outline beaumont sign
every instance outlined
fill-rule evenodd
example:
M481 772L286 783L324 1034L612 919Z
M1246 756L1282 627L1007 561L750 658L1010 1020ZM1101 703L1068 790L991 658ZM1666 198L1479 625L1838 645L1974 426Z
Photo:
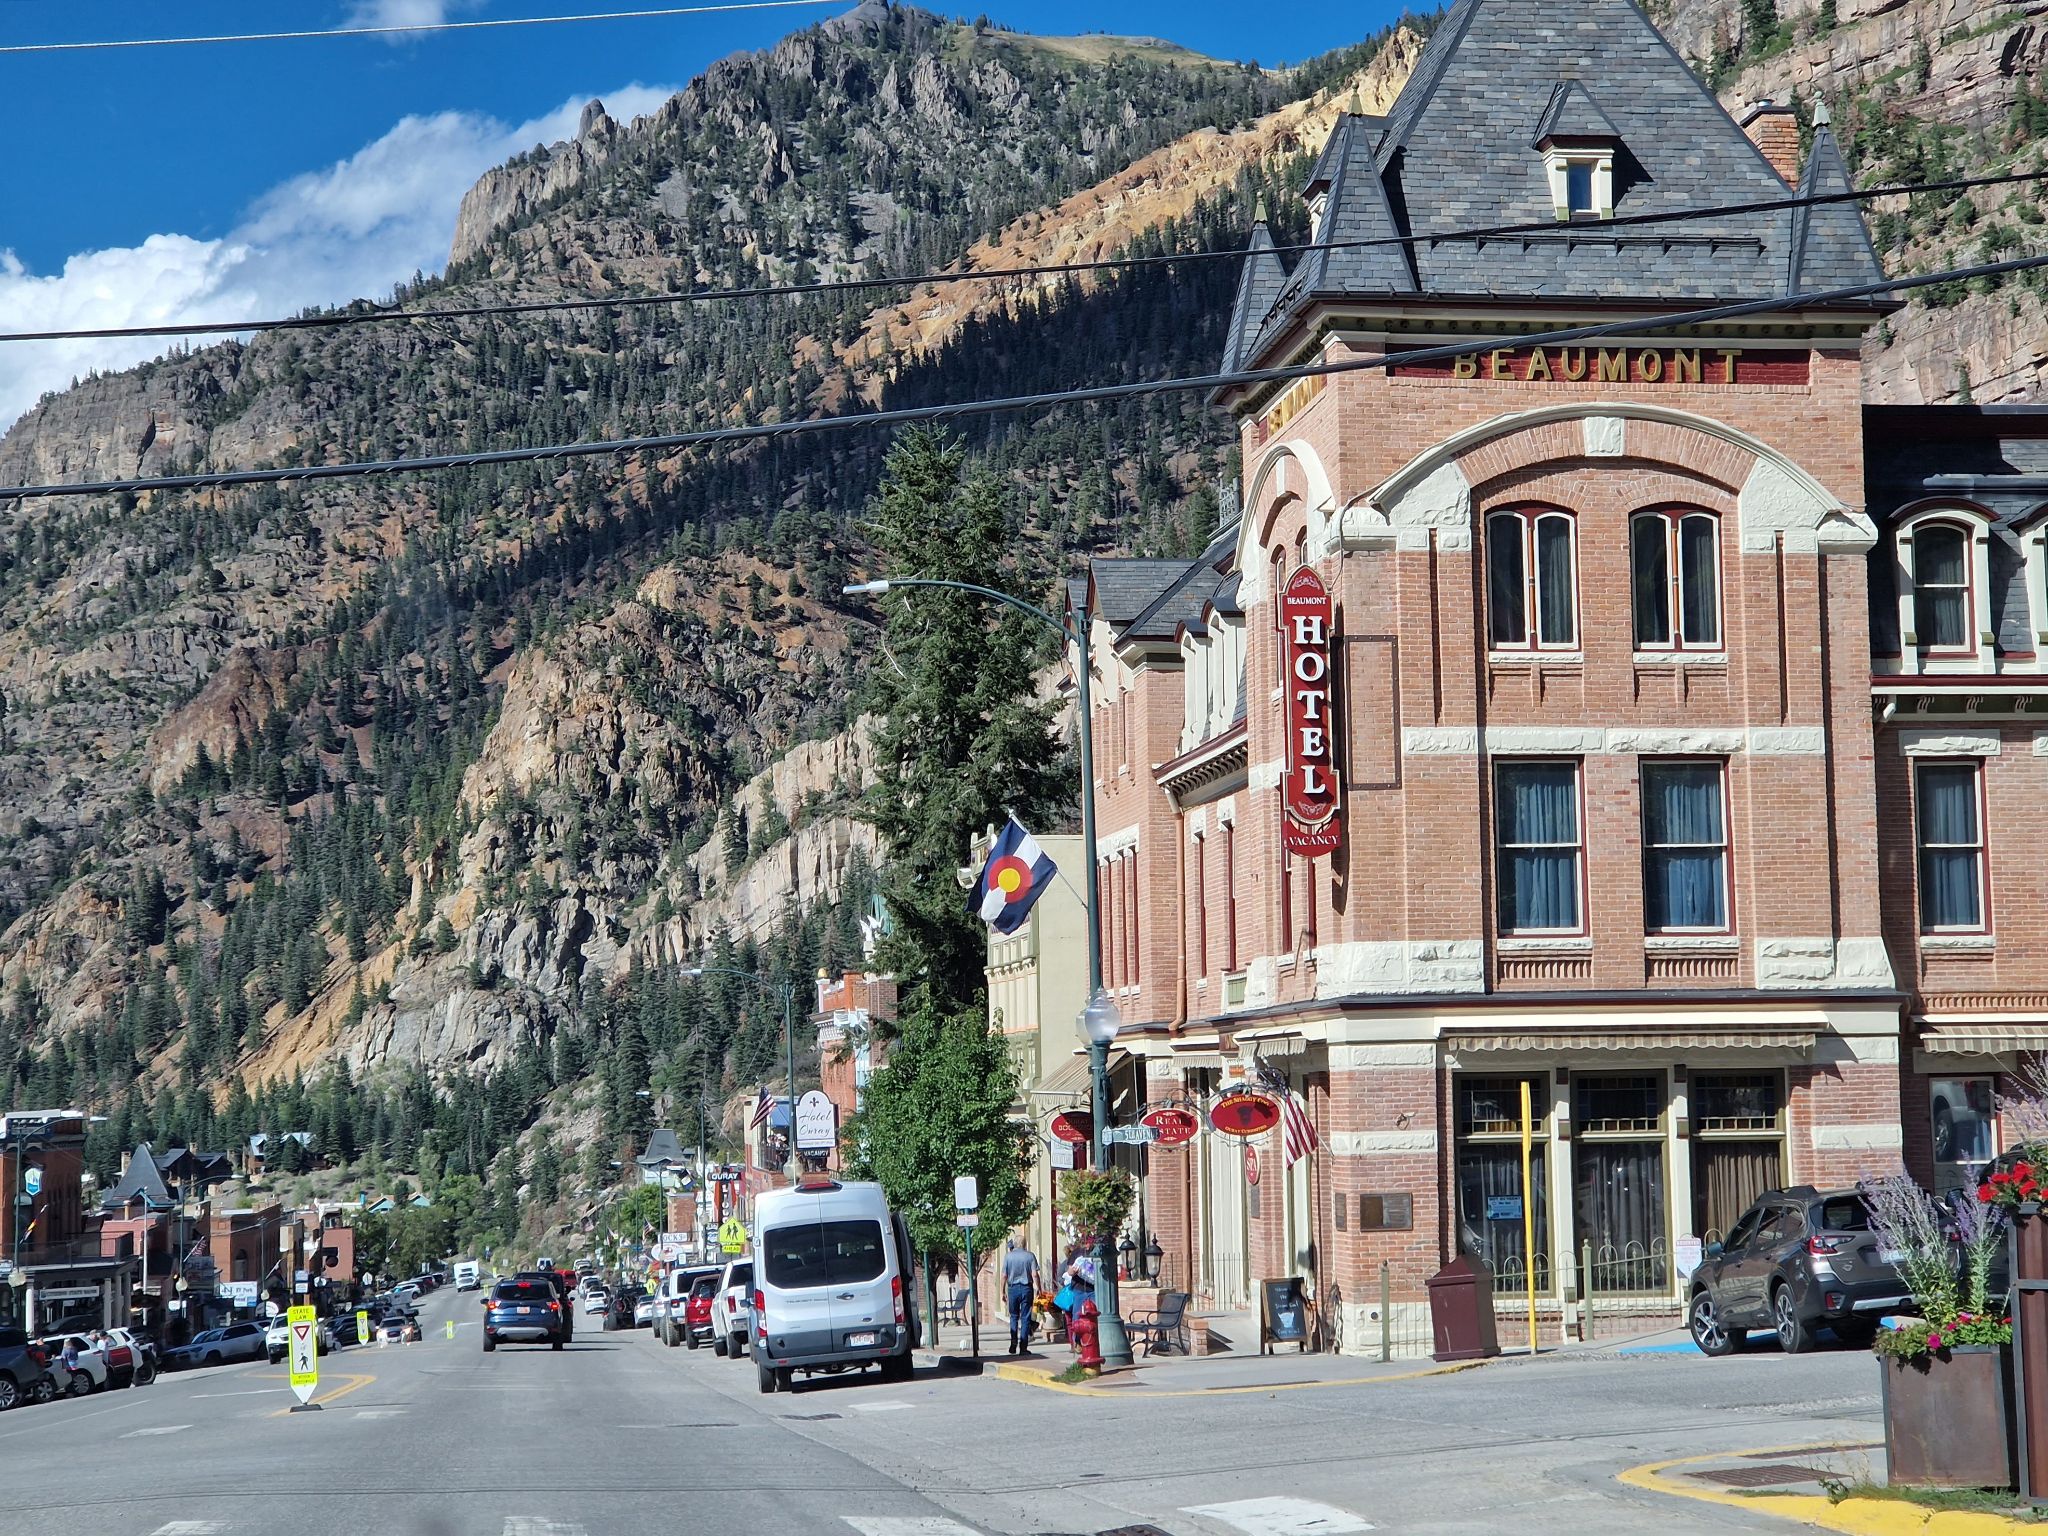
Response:
M1283 782L1282 845L1287 852L1309 857L1334 852L1341 838L1331 687L1331 602L1323 582L1314 570L1304 565L1289 578L1279 597L1286 677L1286 776Z
M1553 346L1479 349L1411 364L1400 362L1401 348L1391 349L1394 376L1539 383L1704 384L1805 384L1809 378L1809 354L1803 350L1762 350L1666 346L1618 347Z

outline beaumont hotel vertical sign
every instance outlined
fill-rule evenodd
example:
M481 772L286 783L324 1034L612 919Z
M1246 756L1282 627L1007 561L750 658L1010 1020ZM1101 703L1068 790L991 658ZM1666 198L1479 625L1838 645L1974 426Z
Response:
M1324 584L1313 568L1303 567L1295 571L1280 593L1279 610L1286 683L1284 717L1286 732L1285 776L1282 786L1282 845L1287 852L1309 857L1336 851L1341 835L1331 684L1331 602Z

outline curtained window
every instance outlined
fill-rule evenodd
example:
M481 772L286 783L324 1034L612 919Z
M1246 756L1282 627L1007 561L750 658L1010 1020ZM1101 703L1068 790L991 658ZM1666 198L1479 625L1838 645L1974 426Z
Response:
M1985 927L1980 770L1978 763L1920 763L1916 773L1918 842L1922 931L1979 930Z
M1642 769L1646 928L1652 932L1698 930L1717 931L1728 929L1727 854L1723 767L1720 763L1644 761Z
M1692 1077L1689 1092L1694 1233L1706 1242L1725 1241L1740 1217L1765 1190L1784 1187L1783 1073L1776 1071L1742 1073L1697 1073Z
M1686 508L1639 512L1631 520L1631 596L1637 649L1718 649L1722 644L1721 597L1719 586L1718 519L1710 513Z
M1971 620L1971 548L1969 534L1962 528L1946 523L1921 526L1913 535L1915 629L1919 645L1928 650L1974 651Z
M1495 767L1499 928L1502 933L1577 931L1582 927L1579 765L1570 761L1502 762Z
M1487 577L1490 645L1497 649L1569 649L1577 646L1574 523L1568 514L1551 509L1529 508L1493 512L1487 518Z
M1606 1292L1657 1291L1669 1285L1663 1122L1665 1099L1662 1074L1573 1075L1574 1138L1571 1144L1574 1222L1577 1239L1592 1246L1593 1265L1589 1289Z
M1487 1077L1460 1075L1454 1085L1456 1153L1456 1215L1458 1247L1488 1265L1497 1289L1520 1290L1527 1282L1523 1212L1520 1087L1524 1080L1530 1082L1533 1137L1529 1199L1533 1200L1535 1273L1538 1290L1552 1290L1547 1184L1550 1096L1549 1074L1538 1073L1527 1076Z

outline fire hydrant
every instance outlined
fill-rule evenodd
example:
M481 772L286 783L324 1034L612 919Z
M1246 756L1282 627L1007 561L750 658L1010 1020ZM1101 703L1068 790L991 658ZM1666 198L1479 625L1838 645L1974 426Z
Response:
M1070 1333L1080 1365L1089 1374L1098 1374L1104 1362L1099 1343L1098 1308L1091 1298L1083 1301L1074 1312L1070 1326Z

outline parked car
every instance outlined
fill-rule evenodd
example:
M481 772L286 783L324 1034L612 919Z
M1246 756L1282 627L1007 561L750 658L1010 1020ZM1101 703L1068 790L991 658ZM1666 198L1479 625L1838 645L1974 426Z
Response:
M1912 1297L1896 1270L1899 1254L1881 1249L1862 1196L1854 1189L1820 1192L1807 1185L1765 1193L1735 1224L1724 1243L1710 1244L1692 1278L1687 1320L1695 1345L1712 1357L1743 1349L1749 1329L1775 1329L1785 1353L1801 1353L1813 1347L1819 1329L1826 1325L1844 1344L1868 1346L1884 1314L1912 1310Z
M712 1318L712 1304L717 1291L720 1277L718 1273L707 1273L697 1278L687 1296L684 1305L683 1336L689 1348L694 1349L712 1340L714 1333Z
M146 1385L153 1381L157 1371L157 1351L153 1340L130 1329L117 1327L106 1331L112 1343L108 1353L110 1371L117 1385Z
M633 1328L652 1327L656 1311L657 1299L653 1294L642 1294L633 1299Z
M38 1341L50 1356L50 1369L59 1395L82 1396L104 1390L110 1385L111 1373L106 1353L94 1345L88 1336L77 1332L46 1336ZM68 1345L72 1361L67 1363L65 1356Z
M237 1361L263 1359L266 1353L264 1326L252 1321L233 1323L199 1333L187 1344L166 1352L163 1363L167 1369L217 1365Z
M672 1267L663 1277L657 1298L653 1327L664 1344L673 1347L684 1343L687 1337L686 1312L688 1298L699 1280L708 1277L715 1279L721 1267L697 1265Z
M728 1263L720 1277L711 1307L714 1353L733 1358L743 1357L747 1353L752 1311L751 1304L753 1265L751 1259L737 1258Z
M538 1275L497 1281L486 1297L482 1347L485 1353L494 1351L500 1342L546 1343L558 1351L568 1340L569 1314L555 1287Z
M49 1353L43 1346L29 1339L23 1329L0 1326L0 1410L10 1409L28 1401L45 1399L53 1393L54 1385L49 1368Z
M762 1394L790 1389L794 1373L841 1372L876 1365L885 1381L909 1380L919 1329L913 1293L912 1247L904 1220L890 1209L879 1183L841 1182L825 1175L806 1175L795 1187L762 1193L755 1204L753 1354Z
M265 1336L266 1353L269 1363L276 1364L283 1360L289 1352L290 1330L287 1316L280 1314L269 1321ZM322 1317L315 1322L315 1343L317 1355L324 1356L336 1345L336 1337L328 1320Z

